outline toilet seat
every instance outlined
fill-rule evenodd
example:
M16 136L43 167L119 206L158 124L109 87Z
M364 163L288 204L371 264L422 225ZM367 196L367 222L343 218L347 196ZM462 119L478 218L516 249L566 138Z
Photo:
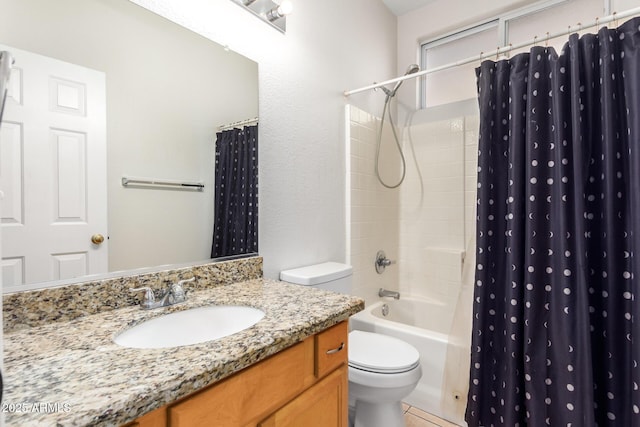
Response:
M419 352L411 345L399 339L390 336L374 333L355 330L349 333L349 347L348 362L350 367L360 370L374 373L385 374L397 374L411 371L420 365Z

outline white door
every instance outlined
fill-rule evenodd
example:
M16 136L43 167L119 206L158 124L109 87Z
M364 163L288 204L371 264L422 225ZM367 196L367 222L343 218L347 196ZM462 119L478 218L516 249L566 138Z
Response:
M9 50L15 59L0 134L0 190L5 194L1 209L2 273L5 293L24 288L24 284L71 278L108 271L106 184L106 111L105 74L100 72L0 44L0 50ZM106 240L100 244L92 243L91 236L100 233Z

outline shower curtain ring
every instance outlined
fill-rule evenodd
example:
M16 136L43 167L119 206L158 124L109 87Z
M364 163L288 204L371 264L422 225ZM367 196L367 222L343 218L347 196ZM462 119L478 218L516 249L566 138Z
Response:
M499 55L500 47L498 46L496 50L496 62L499 59Z
M618 23L617 12L614 11L612 15L613 15L614 24L616 28L618 27Z
M596 34L599 30L599 17L596 17L595 22L596 30Z
M545 47L548 47L548 43L550 34L549 32L546 32Z
M533 46L536 47L537 45L537 40L538 36L536 36L538 35L534 36L533 42Z

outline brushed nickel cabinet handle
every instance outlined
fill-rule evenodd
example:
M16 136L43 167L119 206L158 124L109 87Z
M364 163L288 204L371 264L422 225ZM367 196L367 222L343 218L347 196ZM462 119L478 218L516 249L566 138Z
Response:
M326 354L329 355L337 353L341 351L344 347L344 342L342 342L339 347L326 351Z

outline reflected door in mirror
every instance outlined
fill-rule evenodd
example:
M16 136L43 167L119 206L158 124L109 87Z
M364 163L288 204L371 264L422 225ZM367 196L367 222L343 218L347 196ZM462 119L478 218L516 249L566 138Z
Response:
M104 73L22 50L0 45L0 50L10 51L15 58L15 71L12 76L0 137L0 187L4 194L2 206L2 269L4 286L18 290L21 284L72 278L88 274L108 272L106 242L99 244L92 243L91 236L96 233L106 234L106 134L105 79Z

